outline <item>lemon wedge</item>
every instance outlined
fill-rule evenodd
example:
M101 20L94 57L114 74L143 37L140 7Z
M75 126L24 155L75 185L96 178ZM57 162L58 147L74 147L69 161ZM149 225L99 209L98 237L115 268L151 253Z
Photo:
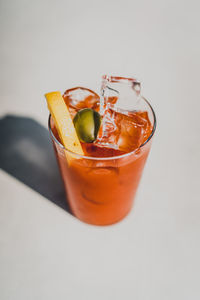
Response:
M54 121L57 130L62 143L66 149L70 150L72 152L80 155L84 155L81 145L79 140L72 120L68 109L60 92L58 91L54 91L56 92L52 92L45 94L46 100L47 100L48 108Z

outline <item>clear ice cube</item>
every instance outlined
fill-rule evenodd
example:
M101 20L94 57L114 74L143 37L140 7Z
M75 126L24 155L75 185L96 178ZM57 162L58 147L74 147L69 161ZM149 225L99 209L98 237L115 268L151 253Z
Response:
M83 87L77 87L70 89L66 90L63 96L64 100L67 105L72 116L73 118L74 116L78 110L85 108L91 108L98 111L99 109L100 98L98 94L91 90Z
M102 96L100 100L100 112L103 117L102 120L102 126L99 138L96 143L109 147L123 151L129 151L138 148L142 143L143 137L148 124L147 120L140 115L137 111L139 108L141 96L141 85L136 79L119 77L108 76L104 75L103 79L101 92Z
M101 112L103 112L103 107L107 106L108 105L114 105L114 108L118 108L122 109L126 111L132 111L136 109L139 104L141 97L141 86L140 82L133 78L131 78L117 77L104 75L103 78L101 90L102 97L101 100Z

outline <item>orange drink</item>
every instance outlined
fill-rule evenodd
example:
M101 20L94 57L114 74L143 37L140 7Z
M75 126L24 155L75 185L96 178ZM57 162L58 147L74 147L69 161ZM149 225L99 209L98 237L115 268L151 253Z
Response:
M80 141L84 155L79 154L69 150L62 143L54 121L50 114L49 121L49 128L54 147L65 188L68 202L74 215L81 220L89 224L102 225L112 224L124 218L131 210L142 173L151 145L152 138L155 130L156 125L155 114L150 104L143 97L137 98L136 109L132 109L124 111L116 107L118 96L112 94L104 97L103 108L97 94L88 89L79 88L66 91L63 98L70 112L72 119L78 111L84 108L89 108L99 111L101 110L103 120L101 126L97 139L91 143ZM74 94L79 89L79 98ZM109 82L114 83L113 76Z

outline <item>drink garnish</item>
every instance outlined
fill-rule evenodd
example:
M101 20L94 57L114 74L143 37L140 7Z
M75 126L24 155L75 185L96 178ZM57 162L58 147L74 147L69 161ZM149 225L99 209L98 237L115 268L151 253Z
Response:
M67 107L61 94L59 91L55 91L57 92L52 92L45 94L49 110L53 119L61 141L65 148L77 154L84 155L80 142L75 129L74 125Z
M76 131L79 138L81 142L91 143L95 141L100 128L101 122L101 117L99 113L94 110L89 108L85 108L78 111L75 116L73 120Z

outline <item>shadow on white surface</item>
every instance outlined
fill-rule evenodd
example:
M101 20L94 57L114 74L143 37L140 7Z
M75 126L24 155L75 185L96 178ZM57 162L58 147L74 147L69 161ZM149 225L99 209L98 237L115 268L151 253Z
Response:
M55 157L48 130L46 129L36 121L34 119L12 115L7 115L0 120L0 135L1 139L0 148L0 168L45 197L49 200L70 213L70 209L66 199L64 188Z

